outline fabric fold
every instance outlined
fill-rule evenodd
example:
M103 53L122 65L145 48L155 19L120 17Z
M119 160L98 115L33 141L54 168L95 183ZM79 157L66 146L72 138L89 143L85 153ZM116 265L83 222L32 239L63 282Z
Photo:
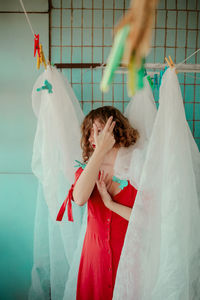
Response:
M147 148L139 183L139 188L130 220L118 268L113 300L129 299L142 300L158 300L163 299L178 300L198 300L200 293L200 224L199 185L195 184L200 181L200 173L197 168L200 164L200 156L199 151L187 123L179 82L175 70L168 69L163 76L160 89L159 106ZM134 163L132 159L131 163L134 171Z
M74 185L72 185L65 200L64 201L59 211L57 216L56 221L62 221L63 217L64 214L66 209L66 204L67 206L68 218L68 222L69 221L73 222L74 220L73 221L72 209L72 205L71 201L73 197L72 195L74 187Z

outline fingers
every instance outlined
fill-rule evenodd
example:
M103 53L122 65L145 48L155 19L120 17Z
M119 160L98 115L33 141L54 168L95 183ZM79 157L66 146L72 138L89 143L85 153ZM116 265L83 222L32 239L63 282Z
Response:
M101 183L103 179L102 180L103 176L103 172L105 171L101 171L100 173L100 177L99 182Z
M104 131L108 131L108 129L109 129L112 122L113 116L110 116L112 117L108 117L110 118L108 119L104 128Z
M107 184L107 190L109 190L112 184L112 180L110 179Z
M99 179L96 181L97 187L100 193L104 193L107 192L107 194L110 187L112 184L112 179L107 180L107 179L109 175L110 174L106 173L102 170L99 174L100 174Z
M113 131L114 127L116 123L114 120L112 123L113 117L112 115L111 117L108 118L110 119L108 119L104 128L104 131L109 131L111 134Z
M102 183L104 181L105 182L107 178L108 174L106 172L106 175L102 169L100 177L100 183Z
M108 174L109 173L106 173L103 179L104 182L106 182Z
M117 122L113 121L109 129L110 130L108 131L112 133L116 123Z
M112 180L110 179L111 180L107 180L108 176L108 173L106 173L102 170L100 173L100 177L99 182L101 185L103 182L106 183L107 188L108 186L109 188L112 183Z
M106 187L105 181L104 181L107 176L107 174L105 177L104 172L105 171L101 171L100 174L100 176L98 180L96 180L96 183L99 191L102 191L107 188Z
M106 173L102 170L100 173L99 183L102 184L102 182L106 182L106 181L108 174L109 173L104 174Z

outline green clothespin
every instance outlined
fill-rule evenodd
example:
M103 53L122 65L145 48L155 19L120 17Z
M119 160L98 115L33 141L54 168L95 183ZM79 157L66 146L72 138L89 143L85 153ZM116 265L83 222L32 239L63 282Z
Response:
M128 78L127 83L128 83L127 87L128 91L128 96L130 97L134 95L136 91L142 89L144 86L144 80L143 82L145 71L144 64L145 60L143 57L142 62L140 69L137 69L135 65L135 58L134 53L131 58L130 62L128 66Z
M52 90L52 85L47 81L49 80L45 80L44 83L45 84L41 87L36 89L38 90L36 91L46 90L44 89L48 90L48 93L53 93Z
M147 76L147 72L145 66L144 69L144 77Z
M153 83L149 74L147 77L147 79L149 83L151 88L153 88Z
M107 65L104 71L103 77L101 82L100 87L101 91L105 92L108 91L108 90L113 78L115 70L117 69L120 64L124 52L125 42L130 30L130 26L128 24L118 31L115 37L113 46L109 55Z
M143 88L144 86L144 80L143 82L145 70L144 66L145 60L143 57L142 62L142 64L140 68L137 73L138 77L137 84L137 89L139 90Z
M115 176L114 175L112 179L115 183L116 182L120 184L119 188L123 189L125 187L128 185L128 181L126 180L122 180L118 178Z

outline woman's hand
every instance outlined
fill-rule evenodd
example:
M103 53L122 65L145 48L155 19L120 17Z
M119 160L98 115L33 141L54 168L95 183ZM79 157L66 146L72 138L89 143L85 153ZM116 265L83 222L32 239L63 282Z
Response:
M104 175L104 171L101 171L100 176L100 178L96 181L98 190L100 194L105 206L108 208L110 208L112 202L113 202L111 197L109 193L108 194L108 189L109 189L112 183L112 180L107 180L108 173Z
M132 209L132 208L126 206L113 201L108 191L109 188L112 183L112 180L106 180L108 175L107 173L104 177L104 171L102 171L99 179L96 181L98 189L105 206L112 211L122 217L128 221L129 221Z
M105 154L112 149L115 143L115 139L113 134L113 130L116 122L114 121L112 122L113 117L111 116L107 121L105 126L100 134L98 136L98 129L95 123L93 124L94 134L94 139L96 147L95 149L96 151L100 151L103 154Z

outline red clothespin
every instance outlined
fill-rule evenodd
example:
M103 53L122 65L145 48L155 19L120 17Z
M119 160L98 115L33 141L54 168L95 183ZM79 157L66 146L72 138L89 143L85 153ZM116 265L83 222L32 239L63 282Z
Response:
M35 33L34 42L34 56L35 58L36 52L38 52L38 56L40 57L40 53L39 40L39 34L36 35Z

